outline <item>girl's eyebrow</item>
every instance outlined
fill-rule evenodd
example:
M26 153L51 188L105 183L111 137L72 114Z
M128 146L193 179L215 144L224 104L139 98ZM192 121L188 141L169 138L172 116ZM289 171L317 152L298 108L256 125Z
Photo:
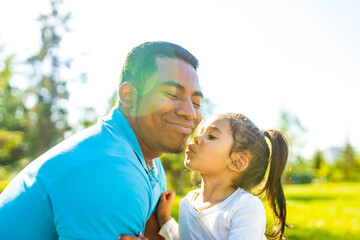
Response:
M214 125L211 125L210 127L209 125L207 129L212 130L218 131L221 135L222 133L222 132L219 128Z

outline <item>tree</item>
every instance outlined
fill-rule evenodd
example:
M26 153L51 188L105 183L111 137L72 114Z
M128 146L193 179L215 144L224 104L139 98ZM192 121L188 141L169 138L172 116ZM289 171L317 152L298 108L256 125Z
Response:
M334 165L330 174L330 176L331 180L336 181L359 181L360 179L360 165L359 160L353 147L350 143L351 142L347 141L344 146L340 155L339 159L337 159Z
M314 155L313 158L313 168L317 170L318 170L322 167L321 166L325 161L325 159L321 151L317 150Z
M35 157L42 153L57 143L64 137L64 133L70 129L67 119L67 100L69 95L66 86L67 80L62 77L61 70L65 68L70 68L71 60L63 60L60 56L60 45L63 34L69 31L67 25L71 16L70 13L62 14L59 10L63 0L51 0L51 12L48 14L42 14L38 19L41 25L41 47L38 53L30 57L27 62L31 67L32 71L30 87L27 93L27 100L32 99L34 103L29 112L29 131L27 135L31 143L31 156Z
M293 115L289 112L283 109L280 113L280 117L279 130L285 133L290 143L291 144L293 157L299 159L297 160L301 160L301 151L304 146L303 136L304 136L307 130L306 129L302 124L299 118L298 117Z
M327 176L329 171L329 167L326 162L323 153L321 152L323 151L317 150L312 158L312 162L314 171L315 173L315 177L319 180L325 180L325 179Z
M286 182L303 183L310 183L314 175L313 169L311 169L303 159L302 150L304 146L304 142L303 138L307 130L302 124L299 118L293 115L289 112L283 109L280 113L280 120L279 124L278 129L286 134L289 142L290 154L290 160L288 164L284 174L284 178Z
M26 124L24 117L25 111L21 91L12 85L11 81L13 76L13 62L14 56L4 56L2 55L0 59L0 130L0 165L6 165L11 164L21 159L24 155L24 148L25 144L23 144L24 132ZM0 49L0 54L4 52Z
M2 62L4 66L0 70L0 128L5 129L11 131L23 131L26 123L23 119L25 113L25 109L23 101L23 96L21 92L18 88L14 87L11 82L13 75L13 63L14 55L6 57Z

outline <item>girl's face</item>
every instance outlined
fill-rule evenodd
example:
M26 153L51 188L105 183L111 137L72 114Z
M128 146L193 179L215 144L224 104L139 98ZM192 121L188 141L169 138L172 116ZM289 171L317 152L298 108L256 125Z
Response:
M216 116L205 125L201 130L198 136L195 137L189 145L186 151L185 165L188 169L199 172L201 174L212 175L216 174L217 175L230 171L228 165L232 163L229 155L233 142L231 129L229 121L222 116Z

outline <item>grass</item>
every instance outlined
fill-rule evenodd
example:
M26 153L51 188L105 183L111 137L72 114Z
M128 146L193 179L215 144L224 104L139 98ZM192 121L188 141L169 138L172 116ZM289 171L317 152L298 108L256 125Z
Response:
M320 184L298 185L286 185L284 188L287 200L287 223L294 227L291 229L287 228L285 233L288 239L292 240L305 239L319 240L338 239L336 240L360 239L360 183L324 183ZM181 196L177 196L174 205L172 212L172 216L176 219L178 218L178 207ZM272 219L271 215L267 216L269 226Z
M293 226L293 229L288 229L287 234L290 239L360 239L360 183L328 183L324 184L298 185L292 185L286 186L285 191L287 199L288 211L288 223Z

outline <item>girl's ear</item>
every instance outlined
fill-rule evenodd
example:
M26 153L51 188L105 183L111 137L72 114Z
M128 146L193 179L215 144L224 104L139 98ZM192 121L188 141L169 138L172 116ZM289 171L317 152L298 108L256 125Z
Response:
M125 82L121 84L119 90L119 95L120 101L124 107L129 108L133 107L135 105L136 101L136 90L130 83L126 82Z
M232 170L237 172L241 172L245 170L247 167L249 163L249 159L246 154L237 152L231 154L231 163L228 164L228 167Z

